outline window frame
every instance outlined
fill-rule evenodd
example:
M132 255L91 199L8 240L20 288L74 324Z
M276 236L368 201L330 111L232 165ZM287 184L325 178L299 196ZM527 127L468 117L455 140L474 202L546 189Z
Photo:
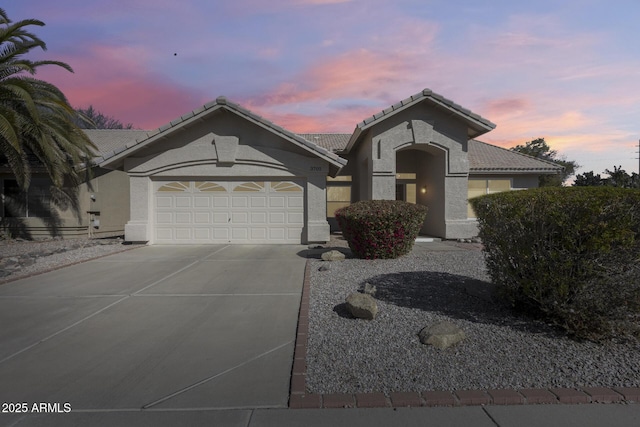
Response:
M326 183L326 218L335 218L335 211L341 208L348 206L352 203L352 175L343 175L333 178L327 176ZM331 188L348 189L349 199L336 199L330 198Z
M13 194L7 194L7 188L20 190L16 179L11 178L4 178L0 179L0 197L1 206L0 214L5 218L47 218L51 217L51 197L49 188L51 184L49 178L39 177L33 177L29 187L26 191L14 191ZM18 208L18 214L7 212L8 198L17 199L21 204ZM42 206L38 210L38 204ZM37 198L41 201L36 202Z
M467 191L467 219L477 219L477 217L469 200L473 198L488 194L493 194L508 191L513 191L513 177L503 178L492 178L468 178ZM484 181L484 193L480 194L474 196L470 198L469 195L470 187L469 183L472 181ZM490 180L499 181L509 181L509 190L494 191L490 191Z

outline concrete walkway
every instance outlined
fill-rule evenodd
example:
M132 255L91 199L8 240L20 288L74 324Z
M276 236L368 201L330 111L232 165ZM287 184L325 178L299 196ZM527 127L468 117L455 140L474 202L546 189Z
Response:
M0 414L0 426L37 427L102 426L109 427L134 426L139 427L198 426L263 427L299 426L304 427L328 426L335 427L381 426L426 427L570 427L635 427L640 425L640 405L600 404L583 405L544 405L467 407L449 408L403 408L341 409L253 409L231 410L218 409L212 410L168 410L106 411L75 411L65 414L31 414L27 416Z

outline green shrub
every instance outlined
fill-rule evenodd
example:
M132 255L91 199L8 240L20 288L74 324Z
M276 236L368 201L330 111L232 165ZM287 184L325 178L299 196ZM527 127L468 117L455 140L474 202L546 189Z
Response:
M336 211L335 215L344 237L355 256L359 258L369 259L384 258L396 258L410 252L426 217L427 208L423 206L400 201L380 200L361 201Z
M627 189L604 187L571 187L567 188L544 188L487 195L470 200L479 221L479 234L483 241L487 267L492 280L515 307L534 310L578 337L599 340L623 336L638 335L640 323L640 191Z

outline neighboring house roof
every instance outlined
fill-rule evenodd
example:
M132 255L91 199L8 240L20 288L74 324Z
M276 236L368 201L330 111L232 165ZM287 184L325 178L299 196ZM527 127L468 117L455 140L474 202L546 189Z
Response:
M297 134L307 140L316 144L330 151L334 152L343 151L347 144L352 134L332 133L307 133L303 134Z
M537 158L514 151L496 146L476 140L469 140L468 147L468 156L470 172L474 173L560 173L564 167L555 163ZM340 152L344 150L350 138L351 134L301 134L299 135L329 150L336 152Z
M561 173L563 169L561 165L524 154L475 140L470 140L468 144L468 156L470 173L486 172L489 173L521 173L525 172L544 173Z
M166 124L155 130L134 135L131 139L122 146L106 152L101 152L101 157L95 160L101 166L112 166L128 156L142 149L155 141L168 136L175 131L220 109L224 109L234 113L262 127L329 162L337 171L345 165L347 161L333 153L277 125L222 97L218 97L215 102L211 102L181 117ZM98 133L95 137L100 138Z
M91 140L97 147L96 157L100 158L104 158L110 154L122 149L124 147L139 140L147 138L149 131L145 130L104 129L88 129L84 131Z
M494 123L440 95L428 89L424 89L423 91L401 101L368 118L357 124L355 129L345 149L349 151L358 140L364 131L376 124L406 109L423 102L428 102L438 107L450 111L468 124L468 138L474 138L488 132L496 127Z

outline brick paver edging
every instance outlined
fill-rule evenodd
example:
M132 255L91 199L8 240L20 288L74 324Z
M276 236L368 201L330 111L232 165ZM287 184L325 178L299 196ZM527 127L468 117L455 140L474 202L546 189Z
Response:
M343 393L323 394L314 394L306 392L306 360L309 323L311 259L306 261L303 288L302 292L290 388L289 408L295 409L304 408L354 408L395 407L446 406L546 404L607 403L640 403L640 387L587 387L580 389L559 388L535 389L466 390L446 391L404 392L393 392L388 396L382 393L365 393L347 394Z

